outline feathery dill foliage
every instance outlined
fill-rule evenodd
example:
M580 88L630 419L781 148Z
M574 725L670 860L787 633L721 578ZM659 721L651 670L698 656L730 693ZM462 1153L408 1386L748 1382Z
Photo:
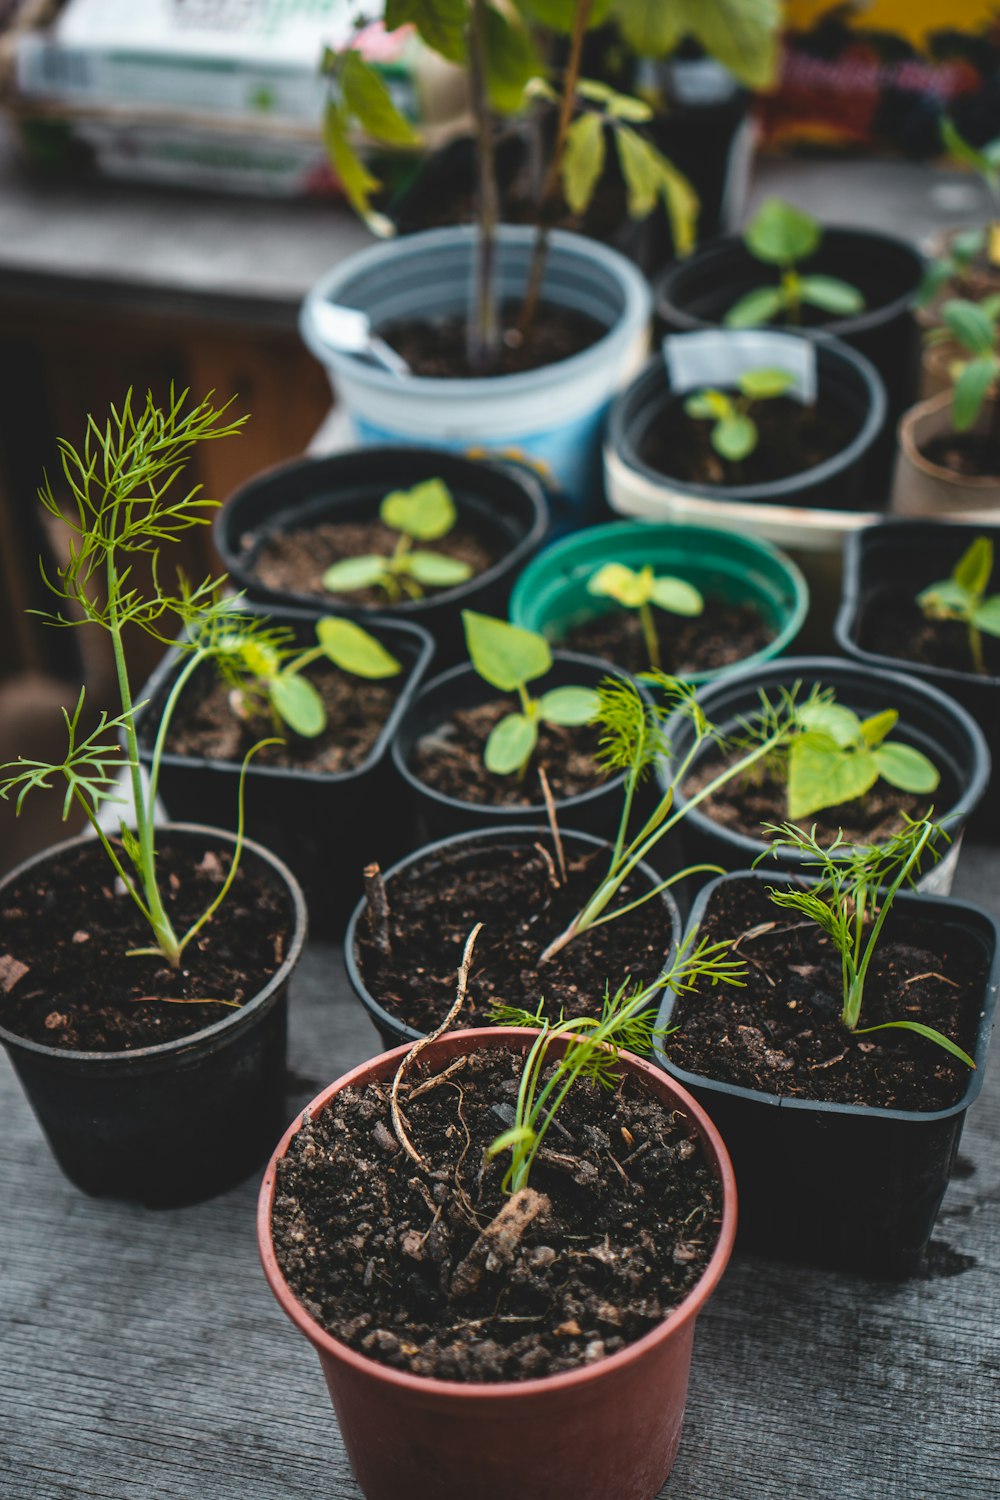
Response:
M519 1085L514 1125L495 1139L487 1150L490 1157L510 1149L511 1161L503 1181L504 1192L515 1193L527 1186L532 1168L555 1116L576 1083L581 1080L609 1090L617 1087L620 1077L618 1066L621 1051L648 1054L655 1038L669 1033L655 1027L651 1004L658 992L668 986L681 995L702 982L741 985L745 971L743 962L730 958L730 943L702 940L693 946L693 933L678 946L667 969L651 984L633 986L627 978L613 994L608 987L599 1016L564 1019L551 1023L543 1019L544 999L535 1013L497 1003L490 1012L494 1025L541 1027L527 1056ZM543 1080L553 1042L563 1037L569 1039L547 1078Z
M42 506L70 529L69 557L65 565L42 577L50 591L73 608L37 612L53 626L96 625L111 634L121 711L113 716L102 710L96 727L81 739L85 692L82 688L73 712L62 710L67 732L67 750L62 762L16 761L0 767L0 798L15 794L19 813L29 792L50 787L57 776L65 781L64 820L74 802L83 810L127 892L151 928L155 946L132 951L160 955L176 968L188 943L214 914L234 880L243 843L243 775L240 780L237 844L229 873L216 898L185 934L175 934L157 883L153 811L165 738L180 691L201 662L230 650L235 636L245 641L254 633L268 634L257 622L237 618L219 597L223 578L191 584L181 576L173 592L160 583L160 551L196 526L207 524L217 503L178 483L193 449L202 442L236 435L246 419L225 420L229 403L216 409L210 395L191 405L186 390L161 408L148 393L143 406L134 402L131 388L119 408L112 406L104 425L89 415L82 448L59 439L61 470L71 499L68 515L59 504L47 474L38 493ZM170 640L179 618L189 633L180 648L189 655L164 706L154 748L148 791L141 778L133 702L122 639L126 626L134 626L164 644ZM121 856L98 823L103 803L126 801L115 794L121 767L128 767L133 828L121 822ZM139 584L133 558L148 564L149 585ZM127 744L124 759L116 734L120 729ZM249 751L245 764L265 740Z
M805 889L767 890L772 902L780 908L793 910L816 924L832 941L841 958L843 995L842 1020L847 1030L861 1034L888 1029L907 1029L935 1043L974 1069L975 1061L961 1048L937 1030L917 1021L898 1020L865 1027L859 1026L867 974L884 925L900 888L913 886L925 856L935 861L940 857L938 844L948 836L940 825L926 819L908 822L903 830L879 845L848 845L841 835L826 848L818 845L814 830L807 833L792 824L767 825L766 830L772 837L769 849L756 862L786 846L805 856L807 868L819 871L816 883Z

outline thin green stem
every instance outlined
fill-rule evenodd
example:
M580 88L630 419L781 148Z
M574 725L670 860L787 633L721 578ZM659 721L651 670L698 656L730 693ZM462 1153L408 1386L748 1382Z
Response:
M874 955L882 929L891 909L895 896L916 866L932 832L931 824L926 824L920 837L881 902L869 939L853 982L849 1007L845 1007L844 1020L849 1030L854 1030L859 1019L862 1005L864 986L869 966Z
M660 670L661 663L659 641L652 609L647 600L638 606L639 617L651 668L656 671Z
M92 808L80 792L78 788L74 788L74 797L81 807L113 867L124 885L126 893L138 907L146 921L151 923L150 914L132 879L123 866Z

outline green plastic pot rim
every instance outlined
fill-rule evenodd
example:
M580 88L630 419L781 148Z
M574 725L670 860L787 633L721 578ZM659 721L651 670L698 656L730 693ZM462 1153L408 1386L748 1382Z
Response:
M929 1125L967 1111L982 1089L1000 983L1000 922L987 911L975 904L946 897L903 891L895 898L905 906L932 906L940 916L943 926L950 918L953 925L962 925L963 914L989 929L992 940L973 1056L977 1065L961 1098L954 1105L935 1111L918 1111L778 1095L689 1072L668 1060L660 1038L654 1039L654 1053L661 1068L688 1088L699 1088L770 1107L818 1113L847 1115ZM779 875L761 870L742 870L719 875L700 890L693 902L684 936L696 932L712 894L725 883L741 880L808 885L816 882L784 872ZM671 1022L677 996L667 991L656 1022L659 1030Z
M21 1036L0 1025L0 1043L67 1070L118 1071L125 1067L132 1073L159 1069L209 1049L214 1041L236 1034L250 1025L278 999L299 959L307 937L307 918L305 902L301 887L285 863L263 846L248 837L243 839L243 855L253 853L287 889L291 910L291 936L282 963L263 987L237 1011L227 1010L222 1019L186 1036L142 1048L118 1051L83 1051L53 1047ZM22 878L36 866L57 859L61 854L88 843L100 848L93 834L86 832L33 855L2 878L0 889ZM206 825L187 823L169 823L157 827L157 836L177 834L231 846L237 842L233 833Z
M681 1111L697 1130L706 1161L714 1167L723 1192L723 1208L718 1241L703 1274L693 1288L659 1325L625 1348L581 1368L518 1382L461 1382L414 1375L368 1359L326 1332L308 1313L289 1288L277 1264L270 1227L277 1167L301 1125L322 1111L339 1091L365 1082L376 1068L376 1076L387 1076L412 1048L410 1042L357 1066L318 1094L289 1126L268 1163L259 1195L257 1213L258 1246L266 1279L282 1310L317 1350L350 1367L357 1374L415 1394L443 1396L469 1402L530 1400L552 1392L583 1388L639 1358L697 1316L718 1285L730 1256L735 1239L737 1191L734 1172L725 1144L703 1107L680 1085L652 1063L626 1052L620 1055L628 1071L658 1086L665 1077ZM492 1046L514 1043L510 1050L525 1052L538 1032L527 1028L476 1028L459 1033L473 1045ZM456 1039L451 1032L438 1040L443 1043ZM433 1055L436 1044L431 1044L424 1056Z
M573 533L552 544L528 564L518 577L511 595L509 613L512 622L526 627L527 612L522 603L533 584L532 572L550 568L589 539L606 542L604 561L614 561L616 542L636 536L641 526L654 547L658 536L670 544L680 541L692 544L691 549L710 562L719 527L675 523L636 518L612 522ZM697 685L707 684L740 670L770 661L781 654L800 632L808 615L810 600L808 585L798 565L774 544L761 538L742 536L735 538L729 536L729 542L745 550L748 562L754 555L765 558L786 574L793 600L790 615L781 629L764 648L730 666L685 675L683 681ZM733 576L745 576L737 566L726 569ZM563 576L570 579L570 571L564 568Z

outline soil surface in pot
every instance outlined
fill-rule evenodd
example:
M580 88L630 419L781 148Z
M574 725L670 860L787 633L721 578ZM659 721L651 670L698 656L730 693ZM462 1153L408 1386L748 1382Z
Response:
M501 308L501 344L495 360L487 369L474 369L470 363L467 350L468 326L465 317L450 317L429 321L422 319L401 321L381 327L378 332L406 361L413 373L424 377L469 379L517 374L563 361L587 349L608 333L607 326L574 309L540 305L528 336L524 338L516 326L520 310L520 303L510 303Z
M487 771L482 759L487 737L498 722L517 708L511 700L500 699L455 712L437 730L422 737L414 746L409 764L414 773L433 790L463 802L501 806L542 806L545 798L537 768L543 767L554 799L558 802L591 790L606 779L595 759L600 737L598 730L588 725L569 727L540 723L538 745L523 779L516 775L502 776Z
M0 894L0 1022L11 1031L45 1045L79 1051L125 1051L154 1045L193 1033L232 1015L233 1004L198 1003L203 997L241 1004L263 988L284 959L289 933L287 901L269 881L240 869L220 909L188 946L177 971L157 957L128 956L129 949L149 946L152 934L128 895L117 892L113 868L96 840L31 871ZM216 897L230 867L231 851L187 840L174 846L165 832L158 842L158 865L164 902L176 931L183 935ZM116 842L120 859L127 866L128 860Z
M499 1047L458 1059L445 1070L403 1085L400 1098L411 1139L428 1164L422 1173L400 1147L389 1123L389 1081L346 1090L298 1130L278 1168L272 1223L277 1258L287 1282L306 1309L330 1334L374 1360L418 1375L458 1381L491 1382L538 1378L591 1363L624 1347L657 1326L698 1282L718 1239L722 1193L686 1121L628 1079L613 1094L579 1083L566 1098L534 1167L524 1213L506 1234L490 1228L510 1200L500 1192L508 1154L487 1160L485 1151L511 1118L524 1059Z
M392 556L400 535L377 519L369 521L323 522L286 532L275 532L264 541L251 566L256 577L269 588L282 592L312 594L347 606L391 610L392 603L380 586L335 594L323 588L323 573L336 562L365 555ZM475 577L498 563L504 552L497 540L460 518L448 534L428 545L433 551L468 564ZM428 586L423 589L428 598L446 591ZM252 536L240 545L252 546Z
M556 885L550 837L539 829L538 845L503 843L432 855L393 879L387 886L392 951L388 958L378 951L364 920L360 925L359 964L368 990L383 1008L418 1031L429 1031L441 1023L454 1002L457 973L468 934L477 921L485 924L477 940L466 1000L457 1025L467 1027L489 1024L492 1000L535 1012L543 996L547 1015L556 1020L561 1007L569 1017L599 1012L607 982L614 990L628 975L635 984L652 981L661 970L673 939L668 914L658 897L616 920L598 926L575 939L541 966L540 954L567 927L606 873L610 850L580 856L567 851L568 883ZM624 886L611 909L625 904L648 888L637 874Z
M229 703L230 688L210 667L194 676L181 697L172 722L168 743L169 753L240 764L254 743L278 735L285 743L268 745L254 756L253 766L268 765L316 773L336 774L351 771L368 760L407 678L406 664L395 678L372 680L354 676L322 661L312 664L305 675L320 694L327 712L327 726L321 735L309 739L296 734L283 724L276 727L267 714L244 720L236 715ZM143 741L151 742L152 731Z
M708 598L702 616L684 617L654 609L654 620L660 646L662 670L675 676L714 670L737 663L766 648L775 635L758 612L748 605L736 605ZM633 674L650 670L649 658L637 610L609 610L569 629L559 643L570 650L602 658Z
M917 819L927 815L930 805L926 797L897 789L880 778L862 797L822 809L800 820L798 825L807 831L814 826L818 842L823 846L833 843L840 832L849 843L878 843L903 830L908 819ZM765 774L760 781L735 778L699 805L701 811L719 826L757 840L763 839L762 826L766 823L780 824L788 820L787 803L787 784L782 780ZM726 763L724 758L716 755L699 762L684 784L683 792L688 799L707 785Z
M745 987L702 988L682 997L673 1019L681 1028L663 1044L671 1062L691 1073L784 1096L911 1110L935 1110L955 1104L969 1084L969 1068L927 1039L902 1031L851 1034L842 1023L841 959L831 940L816 925L772 904L760 882L728 882L712 893L698 938L735 941L735 954L746 961ZM897 909L886 924L866 979L861 1026L900 1020L916 1021L932 1027L972 1052L986 975L985 951L958 925L901 915ZM789 888L779 875L775 888Z
M1000 478L1000 438L984 434L970 433L946 433L932 439L920 448L921 455L930 463L960 477L981 478Z
M869 600L863 608L859 624L858 643L863 649L892 657L975 675L966 627L956 621L927 620L911 596L883 593ZM987 676L1000 677L1000 639L983 633L981 637Z
M858 431L857 421L847 419L840 411L806 407L789 398L781 397L759 403L752 412L760 436L755 450L739 462L724 461L715 451L709 439L713 423L687 417L680 402L669 403L647 433L640 448L640 459L659 473L685 482L722 488L769 483L808 471L847 447Z

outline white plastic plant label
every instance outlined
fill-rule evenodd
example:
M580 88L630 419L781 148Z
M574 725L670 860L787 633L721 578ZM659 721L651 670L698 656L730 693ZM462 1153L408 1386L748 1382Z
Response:
M817 396L816 345L809 337L761 329L740 330L712 329L666 336L663 341L663 354L671 389L676 392L707 389L729 390L735 387L740 376L761 369L780 369L788 374L793 382L786 394L805 405L814 405Z

